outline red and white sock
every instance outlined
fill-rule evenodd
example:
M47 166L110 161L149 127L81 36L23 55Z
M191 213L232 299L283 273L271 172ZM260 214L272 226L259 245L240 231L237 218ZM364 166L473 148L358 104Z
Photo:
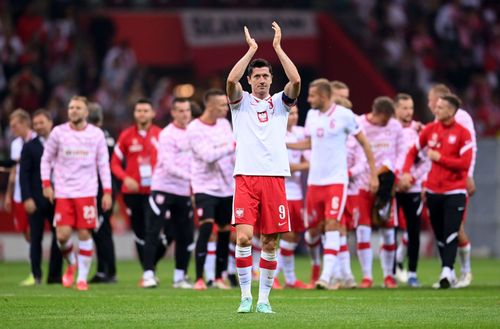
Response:
M316 265L320 266L321 264L321 250L320 246L321 240L321 236L319 235L315 237L311 237L310 233L307 231L304 236L305 241L307 244L311 260L312 265Z
M471 271L471 262L470 258L471 252L471 245L469 241L467 241L463 243L459 243L458 248L458 252L461 263L461 273L470 273Z
M260 237L254 236L252 239L252 256L253 264L252 262L253 270L257 272L259 269L259 265L261 253L262 246L261 242Z
M227 273L230 274L236 274L236 270L235 253L235 244L231 242L229 245L229 249L228 264Z
M280 250L278 258L278 262L279 266L283 271L284 276L287 284L292 284L292 285L296 282L295 265L295 259L294 254L296 246L297 248L297 243L285 241L286 240L280 240Z
M372 279L372 272L373 252L371 246L371 227L363 225L359 225L356 230L357 240L357 251L358 257L363 275L363 278Z
M207 281L214 281L215 279L215 274L216 252L216 242L214 241L209 241L207 247L207 253L204 266L205 277Z
M384 277L393 276L394 264L394 259L396 250L395 237L395 232L393 228L381 228L380 232L382 239L382 247L380 252L380 256L381 266L383 271Z
M403 263L407 255L408 237L408 235L406 231L405 231L401 239L401 243L398 245L396 253L396 262L399 264Z
M338 259L340 266L341 272L341 276L344 278L349 278L353 277L350 261L350 254L349 249L347 245L347 237L345 236L340 236L340 246L338 255Z
M323 269L321 274L320 279L328 283L333 275L334 268L337 264L337 256L339 248L340 242L340 235L339 231L329 231L325 232L325 236L323 256Z
M75 265L76 263L76 259L75 255L73 251L73 243L71 238L62 244L58 241L58 243L62 256L69 264L70 265Z
M77 281L87 281L87 279L91 264L93 251L93 242L91 238L87 240L79 240L78 264L78 276Z
M260 257L260 277L259 292L258 303L269 303L269 296L274 280L274 273L277 267L276 251L270 253L263 250L262 249Z
M251 291L252 273L252 247L250 246L244 247L236 246L235 250L235 254L236 266L241 290L242 298L248 297L252 297Z

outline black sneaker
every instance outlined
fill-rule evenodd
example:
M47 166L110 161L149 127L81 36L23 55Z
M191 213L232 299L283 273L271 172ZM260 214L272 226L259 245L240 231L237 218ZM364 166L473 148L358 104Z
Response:
M49 278L51 277L47 278L47 284L60 284L62 283L62 279L61 277L57 278Z
M214 287L214 281L212 280L210 280L206 282L206 284L207 288L211 288Z
M107 283L108 279L108 278L104 273L100 273L98 272L93 276L89 282L90 283Z

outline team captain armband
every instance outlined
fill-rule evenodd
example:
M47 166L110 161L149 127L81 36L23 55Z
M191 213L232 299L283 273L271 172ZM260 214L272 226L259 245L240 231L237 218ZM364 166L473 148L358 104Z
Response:
M283 91L282 96L282 101L289 107L291 107L295 105L297 101L296 97L295 99L289 98Z

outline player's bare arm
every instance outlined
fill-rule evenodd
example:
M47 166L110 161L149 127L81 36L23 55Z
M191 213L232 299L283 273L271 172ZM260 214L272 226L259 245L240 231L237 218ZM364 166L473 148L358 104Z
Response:
M309 170L310 165L308 161L302 156L301 158L301 162L299 163L290 163L290 170L291 172L304 171Z
M231 103L239 100L242 96L243 90L241 85L239 81L244 74L247 67L252 59L258 48L256 41L250 35L248 28L245 25L244 29L244 33L246 41L249 47L248 51L245 54L235 65L230 72L227 79L226 88L226 92Z
M282 65L286 75L289 80L284 89L284 92L287 97L291 99L295 99L299 96L301 83L300 76L296 67L281 47L281 29L277 23L273 21L272 27L275 32L273 43L273 47Z
M311 139L309 138L307 138L303 140L298 142L292 143L287 143L286 145L288 149L295 150L310 150L311 148Z
M14 189L16 172L16 167L15 165L10 169L8 181L4 201L4 207L5 211L10 212L12 209L12 197Z
M371 192L374 193L378 190L379 184L377 173L375 166L375 160L370 145L363 132L359 132L359 133L355 135L356 138L362 147L367 159L370 169L370 178L369 187Z

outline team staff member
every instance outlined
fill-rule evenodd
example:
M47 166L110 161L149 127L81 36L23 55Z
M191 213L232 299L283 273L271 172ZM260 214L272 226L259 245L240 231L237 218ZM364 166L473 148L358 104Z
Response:
M158 145L158 141L161 128L153 124L153 120L155 116L155 112L150 101L146 99L140 99L135 103L134 110L134 116L135 124L123 131L120 135L114 150L111 162L111 170L113 174L123 184L121 189L130 218L136 246L139 259L144 270L145 218L146 211L148 207L148 199L150 192L153 170L157 161ZM157 253L158 258L162 257L165 251L165 245L159 242Z
M427 192L426 196L431 222L436 239L442 264L442 270L439 280L439 287L443 289L449 288L452 283L452 272L458 248L458 233L466 206L467 181L468 171L472 161L473 145L471 136L468 130L456 122L454 117L461 103L458 97L452 94L442 96L437 102L435 114L437 121L430 124L420 133L417 142L409 151L403 168L402 185L410 186L412 179L410 172L419 150L427 145L428 149L427 155L432 162L426 185Z
M49 113L45 110L37 110L33 115L33 126L36 133L37 137L25 144L21 153L20 168L20 181L21 193L24 207L29 217L30 249L30 257L32 272L36 284L40 284L42 276L41 264L42 258L42 242L45 224L46 219L50 225L53 236L52 240L47 283L61 283L62 259L61 253L57 245L57 241L54 228L52 224L52 220L54 216L54 205L49 202L43 195L42 190L42 183L40 173L40 164L45 144L51 131L53 123Z
M114 244L112 237L112 229L110 220L112 213L112 208L104 212L99 201L103 195L101 186L101 182L99 179L99 186L97 198L97 206L98 216L97 225L92 234L96 246L97 264L97 269L96 273L90 281L90 283L116 283L116 260ZM89 103L89 111L88 122L102 129L106 139L108 153L111 158L115 144L115 140L108 131L102 128L104 117L102 107L97 103ZM115 184L112 176L112 200L114 200Z
M23 145L35 137L35 133L31 129L31 122L29 114L24 109L18 109L10 114L9 120L9 124L12 134L17 137L11 142L10 154L11 160L15 162L15 166L11 167L4 200L4 208L6 212L12 212L16 230L24 235L26 241L29 243L30 239L28 216L23 206L19 181L19 162ZM27 278L19 284L23 286L27 286L36 284L34 277L31 273Z

